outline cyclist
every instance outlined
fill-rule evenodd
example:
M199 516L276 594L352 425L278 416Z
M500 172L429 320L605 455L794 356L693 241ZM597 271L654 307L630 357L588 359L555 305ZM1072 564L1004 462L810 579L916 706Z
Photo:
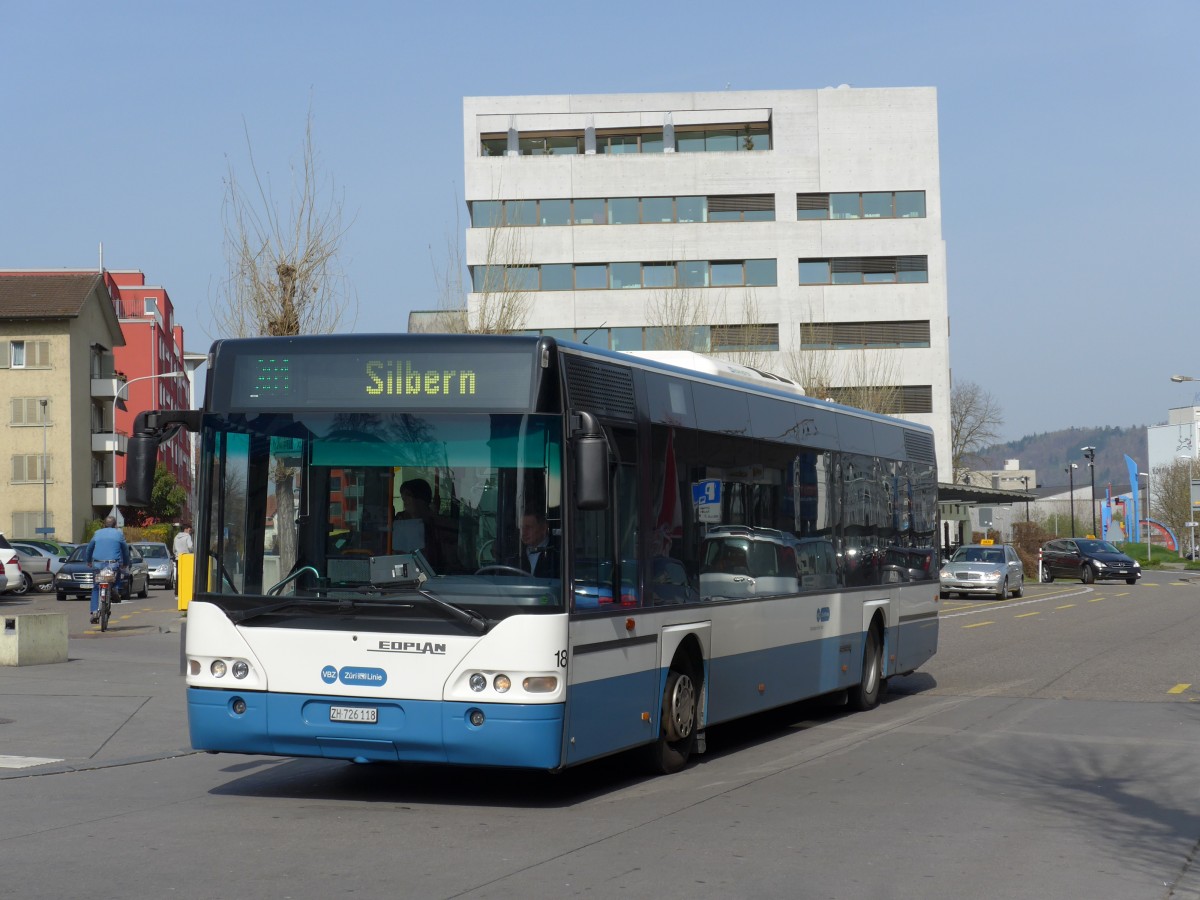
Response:
M86 548L85 560L93 569L93 584L90 607L90 620L92 624L98 624L99 594L99 582L95 575L107 565L117 569L117 581L111 588L118 596L123 570L129 566L131 561L130 551L123 534L116 526L116 518L110 514L104 521L104 527L96 532Z

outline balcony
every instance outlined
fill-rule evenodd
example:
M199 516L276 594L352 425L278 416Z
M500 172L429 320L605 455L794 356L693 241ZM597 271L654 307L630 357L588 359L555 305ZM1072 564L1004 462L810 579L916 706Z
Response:
M124 378L115 376L100 378L92 378L90 384L91 398L115 400L118 390L122 390L126 382Z
M108 511L114 506L126 506L126 495L123 487L114 488L110 485L100 485L92 488L91 506Z
M119 454L126 454L127 450L128 436L122 433L104 432L96 432L91 435L91 452L110 454L115 452Z

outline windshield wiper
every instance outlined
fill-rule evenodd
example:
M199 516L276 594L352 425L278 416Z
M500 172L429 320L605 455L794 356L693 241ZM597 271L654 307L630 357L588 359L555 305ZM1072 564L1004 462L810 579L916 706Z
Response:
M308 606L312 605L327 606L331 605L328 601L291 598L291 599L244 610L227 611L226 615L232 622L237 623L266 614L293 606Z
M472 610L464 610L438 597L424 588L418 588L417 592L453 617L455 619L481 635L486 633L490 627L490 623L484 616Z

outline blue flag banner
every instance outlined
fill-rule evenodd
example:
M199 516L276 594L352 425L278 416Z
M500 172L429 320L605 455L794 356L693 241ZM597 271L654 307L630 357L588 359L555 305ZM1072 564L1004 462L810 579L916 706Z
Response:
M1137 466L1135 462L1129 455L1125 454L1124 458L1128 469L1131 487L1132 509L1132 519L1127 517L1126 526L1126 537L1130 540L1137 540L1140 533L1140 520L1139 485L1138 481Z

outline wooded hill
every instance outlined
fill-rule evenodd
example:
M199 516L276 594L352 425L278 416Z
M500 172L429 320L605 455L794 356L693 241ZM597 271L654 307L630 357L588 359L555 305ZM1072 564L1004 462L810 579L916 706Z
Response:
M982 469L1002 469L1006 460L1018 459L1021 468L1036 469L1038 485L1045 488L1061 487L1065 492L1069 481L1066 468L1073 461L1079 466L1074 475L1076 486L1089 483L1088 466L1081 449L1086 446L1095 446L1095 480L1097 496L1102 496L1104 487L1111 483L1114 494L1130 491L1128 470L1124 458L1125 453L1132 457L1140 470L1145 471L1147 460L1146 425L1127 427L1082 428L1077 427L1027 436L1016 440L991 446L981 453Z

